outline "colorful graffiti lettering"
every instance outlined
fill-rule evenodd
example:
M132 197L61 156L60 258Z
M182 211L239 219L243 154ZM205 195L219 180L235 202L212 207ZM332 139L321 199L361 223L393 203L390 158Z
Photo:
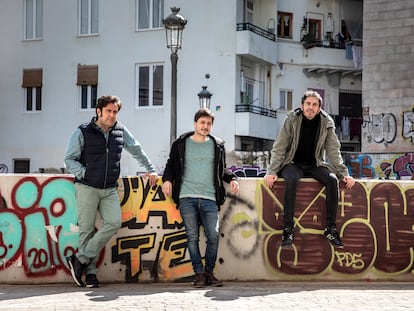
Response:
M348 168L349 173L355 178L384 179L388 179L392 178L399 179L407 178L412 176L414 172L414 153L401 153L379 154L352 153L344 152L343 155L344 162ZM241 168L233 165L229 169L240 177L258 178L262 177L266 174L267 170L257 165L243 165Z
M11 203L9 207L0 209L0 236L1 250L0 255L1 269L11 266L20 258L26 274L32 276L39 276L52 275L60 268L64 267L64 258L74 252L73 245L77 245L77 233L72 229L76 226L77 214L72 180L64 178L50 178L41 183L34 177L23 177L13 187L11 193Z
M148 184L144 184L143 177L130 177L128 178L121 178L122 182L119 184L118 191L121 201L123 224L127 226L131 229L138 228L144 228L148 223L151 216L162 216L163 220L162 228L167 229L182 228L182 221L178 210L170 199L166 199L162 191L159 183L152 188Z
M387 178L394 175L398 179L405 176L410 177L414 174L414 153L407 153L405 154L396 155L395 158L389 161L384 161L380 163L381 170Z
M252 165L244 165L241 167L231 166L229 169L239 177L261 177L265 176L266 172L266 169L261 169L260 166Z
M414 174L414 153L403 153L389 154L387 159L385 155L379 154L379 155L359 153L344 153L344 163L347 165L349 172L354 178L387 179L393 178L398 179L402 179L405 177L408 179Z
M372 159L369 155L361 154L356 155L352 154L345 156L345 162L348 168L350 175L354 177L355 178L373 178L375 175L375 170L372 166Z
M402 189L397 183L385 182L373 183L369 189L365 183L357 183L352 190L341 189L341 198L337 225L346 248L342 251L336 251L326 240L323 235L325 216L325 199L324 190L318 183L301 181L301 187L306 188L306 194L297 197L297 202L295 214L295 229L296 233L294 247L290 249L282 249L279 242L281 237L283 220L281 216L283 212L283 184L278 182L272 191L264 186L262 182L258 182L258 190L261 194L260 199L256 206L262 206L263 217L260 221L259 231L265 236L265 251L266 261L273 270L288 276L324 274L329 269L347 275L360 275L374 270L377 274L390 275L408 272L412 269L414 257L411 249L414 236L413 228L414 204L411 198L414 196L414 186Z
M240 194L235 195L229 194L226 203L220 208L221 232L219 256L216 267L222 279L313 279L328 276L332 279L362 279L369 278L404 280L411 278L414 258L411 248L414 240L414 183L401 181L358 180L354 188L350 190L340 189L340 200L337 225L345 245L345 249L334 249L327 241L323 234L325 215L325 189L311 178L300 181L295 218L295 241L292 248L280 248L283 217L283 180L278 181L273 189L265 188L262 178L245 178L240 180L241 186ZM64 258L76 251L78 241L77 212L72 177L52 176L0 176L0 192L2 200L0 211L0 281L10 280L15 268L20 268L24 273L17 279L20 283L34 278L43 282L72 281ZM160 179L155 187L150 187L145 178L133 176L120 178L118 191L121 203L123 226L103 250L99 262L99 277L111 281L138 282L153 280L170 281L185 280L194 274L188 252L185 232L179 212L171 199L163 196ZM367 174L371 173L369 160L355 157L353 164L364 163L364 168L356 166L351 169ZM411 163L411 157L401 157L401 163Z

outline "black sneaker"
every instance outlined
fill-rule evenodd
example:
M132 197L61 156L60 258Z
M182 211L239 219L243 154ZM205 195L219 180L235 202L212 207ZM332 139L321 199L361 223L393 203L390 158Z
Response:
M82 280L82 275L84 271L87 266L86 264L82 264L76 256L74 253L71 257L66 257L66 260L71 271L72 278L79 287L83 287L85 286Z
M343 244L340 238L337 230L336 227L332 226L332 227L329 226L325 228L324 234L326 237L334 247L341 248L343 248Z
M223 282L217 279L212 272L205 272L206 276L206 284L215 287L219 287L223 286Z
M86 277L85 284L86 282L86 287L91 288L96 288L100 287L100 283L96 276L96 274L87 274Z
M292 228L286 227L283 229L282 242L282 247L291 245L293 242L294 238L294 234Z
M198 288L202 288L207 285L207 281L206 274L204 273L197 273L194 282L194 287Z

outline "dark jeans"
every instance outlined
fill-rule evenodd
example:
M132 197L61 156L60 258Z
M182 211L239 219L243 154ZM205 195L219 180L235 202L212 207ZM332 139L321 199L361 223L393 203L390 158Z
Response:
M185 226L188 248L194 272L197 273L201 273L204 271L213 272L218 254L219 238L219 218L217 205L215 201L199 198L181 198L179 202L179 210ZM203 267L202 258L199 245L200 225L204 227L204 231L206 236L205 263L205 268Z
M296 191L300 178L305 177L313 177L323 185L326 187L326 205L327 213L326 226L336 226L336 217L338 205L339 190L337 177L325 167L318 167L311 165L287 164L280 172L280 176L285 179L284 204L284 226L287 227L293 228L294 222L294 211L296 203Z

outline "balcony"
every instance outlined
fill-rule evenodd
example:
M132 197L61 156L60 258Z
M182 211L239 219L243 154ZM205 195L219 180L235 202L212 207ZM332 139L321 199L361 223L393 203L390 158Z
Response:
M261 115L268 116L273 118L277 118L277 111L275 110L264 108L262 107L249 104L239 104L241 105L236 105L236 108L235 112L248 112Z
M277 111L269 109L258 106L240 104L242 105L236 105L235 112L235 135L242 136L256 137L261 139L274 140L276 133L276 123L275 118L277 118Z
M236 46L236 51L237 55L241 55L245 56L250 57L259 61L271 64L277 64L277 47L276 38L275 34L254 25L250 23L237 23Z
M289 63L291 59L300 60L299 62L306 68L310 69L309 71L329 71L329 73L339 72L346 74L350 73L355 74L361 74L362 70L356 66L353 60L346 57L346 49L327 47L322 44L315 43L313 48L306 49L302 44L302 43L285 40L279 40L278 43L279 47L278 52L278 58L280 63Z

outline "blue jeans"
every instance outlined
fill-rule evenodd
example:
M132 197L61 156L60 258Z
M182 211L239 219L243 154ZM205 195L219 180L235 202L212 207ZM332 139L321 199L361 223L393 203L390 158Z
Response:
M213 272L217 258L219 239L219 223L218 208L216 202L211 200L198 198L182 198L179 202L179 210L185 226L188 248L194 272L197 273L201 273L205 271L209 272ZM205 269L203 266L199 245L200 225L203 226L207 241L205 255Z

